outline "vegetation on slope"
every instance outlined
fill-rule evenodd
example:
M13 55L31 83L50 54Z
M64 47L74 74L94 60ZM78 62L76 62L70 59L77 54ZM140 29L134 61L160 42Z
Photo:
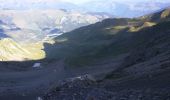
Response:
M5 39L1 39L0 42L0 61L17 61L30 60L34 60L43 59L45 56L45 54L43 50L40 50L44 48L43 47L42 43L32 44L21 44L16 42L9 38L3 38Z

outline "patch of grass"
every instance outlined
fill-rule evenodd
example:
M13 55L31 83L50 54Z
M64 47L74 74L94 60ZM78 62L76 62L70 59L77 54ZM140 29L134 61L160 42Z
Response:
M144 22L142 26L132 26L129 28L129 32L137 32L145 28L154 26L155 25L157 24L153 22Z
M169 9L164 11L163 11L161 15L161 18L165 18L169 16L170 16L170 10Z

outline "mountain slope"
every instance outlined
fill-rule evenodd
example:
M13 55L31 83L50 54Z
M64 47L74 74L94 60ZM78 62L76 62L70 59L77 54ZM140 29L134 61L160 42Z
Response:
M170 14L170 8L169 7L165 9L162 9L153 13L146 15L140 17L140 19L142 19L146 21L156 22L157 23L163 21L169 20L170 16L169 18Z
M130 19L114 19L106 20L100 23L96 24L76 30L70 33L71 35L75 34L77 36L73 42L72 38L69 34L61 36L58 40L61 38L65 38L68 41L59 41L57 45L61 46L57 48L52 52L58 52L63 53L66 55L61 54L63 56L67 59L72 62L75 60L74 64L76 63L80 69L80 64L87 64L87 62L79 62L80 59L87 60L92 63L90 67L94 67L97 65L96 72L98 68L101 73L103 71L100 66L104 66L105 69L111 67L114 69L110 72L105 74L100 74L90 73L77 77L65 80L60 82L50 89L48 93L42 97L46 100L56 100L71 99L82 100L86 99L89 100L93 99L102 100L123 100L121 99L130 100L166 100L170 99L169 95L170 85L169 75L170 69L170 17L161 18L153 22L147 22L151 19L144 20L139 18L134 20ZM86 56L79 56L79 52L90 47L90 51L85 51L82 53ZM115 62L113 59L117 58L114 56L119 56L122 61L119 60ZM142 29L131 31L131 27L137 28L139 27ZM112 37L105 39L105 35L109 33ZM111 23L116 20L119 22L123 20L124 23ZM86 37L81 37L78 35L78 31L80 35L80 31ZM118 55L123 54L127 54L125 58ZM109 40L109 44L104 46L102 43L107 44L106 40ZM76 49L72 48L69 48L69 45L77 47ZM109 63L104 60L111 60L111 64L107 64ZM159 12L160 16L164 13L164 9L163 11ZM153 13L152 17L156 17L158 15ZM74 58L74 55L80 57L77 59ZM69 53L72 54L70 58L68 57ZM100 46L96 45L97 43L101 43ZM94 63L94 59L99 61L95 62ZM64 50L68 50L66 54ZM101 56L102 60L98 60ZM106 30L102 33L101 30ZM100 50L96 47L101 47ZM87 54L92 53L92 56ZM120 63L116 66L115 63ZM149 23L156 23L154 24L148 24ZM90 41L91 43L85 44ZM85 66L88 70L89 67ZM83 48L80 50L77 48ZM64 45L62 48L61 44ZM125 22L130 22L128 24ZM102 64L101 62L106 62ZM87 28L89 31L87 32ZM94 55L94 51L96 51ZM81 43L82 45L78 44Z
M133 49L140 45L146 41L146 38L154 32L154 31L159 32L166 30L168 30L168 23L169 18L167 18L162 22L163 21L156 22L152 22L152 20L140 19L123 19L119 18L121 19L107 19L101 22L95 24L80 28L68 33L62 35L56 38L56 44L52 45L45 45L45 49L47 56L47 60L48 58L53 59L65 59L66 63L70 65L76 66L80 66L91 63L94 63L98 61L97 59L104 59L104 57L115 57L121 54L127 53ZM150 29L149 27L153 27L153 30L152 28ZM142 32L146 33L148 34L142 34L144 33ZM49 53L52 52L54 53Z
M43 49L43 45L41 44L25 44L23 45L16 42L9 38L3 38L5 39L1 39L0 42L0 61L17 61L32 60L36 60L41 59L45 57L45 53L40 49Z

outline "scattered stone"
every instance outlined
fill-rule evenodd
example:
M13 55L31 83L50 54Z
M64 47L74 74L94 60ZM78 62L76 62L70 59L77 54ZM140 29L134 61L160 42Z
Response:
M36 68L41 68L41 66L42 68L41 63L36 63L31 67Z
M44 100L40 97L37 97L37 100Z

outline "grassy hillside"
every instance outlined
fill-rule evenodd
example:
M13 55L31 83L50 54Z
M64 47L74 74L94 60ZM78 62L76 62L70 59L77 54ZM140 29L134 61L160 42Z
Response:
M0 61L17 61L30 60L34 60L41 59L45 57L45 55L44 51L40 50L44 48L43 47L42 43L30 44L20 44L16 42L9 38L3 38L5 39L1 39L0 42Z

